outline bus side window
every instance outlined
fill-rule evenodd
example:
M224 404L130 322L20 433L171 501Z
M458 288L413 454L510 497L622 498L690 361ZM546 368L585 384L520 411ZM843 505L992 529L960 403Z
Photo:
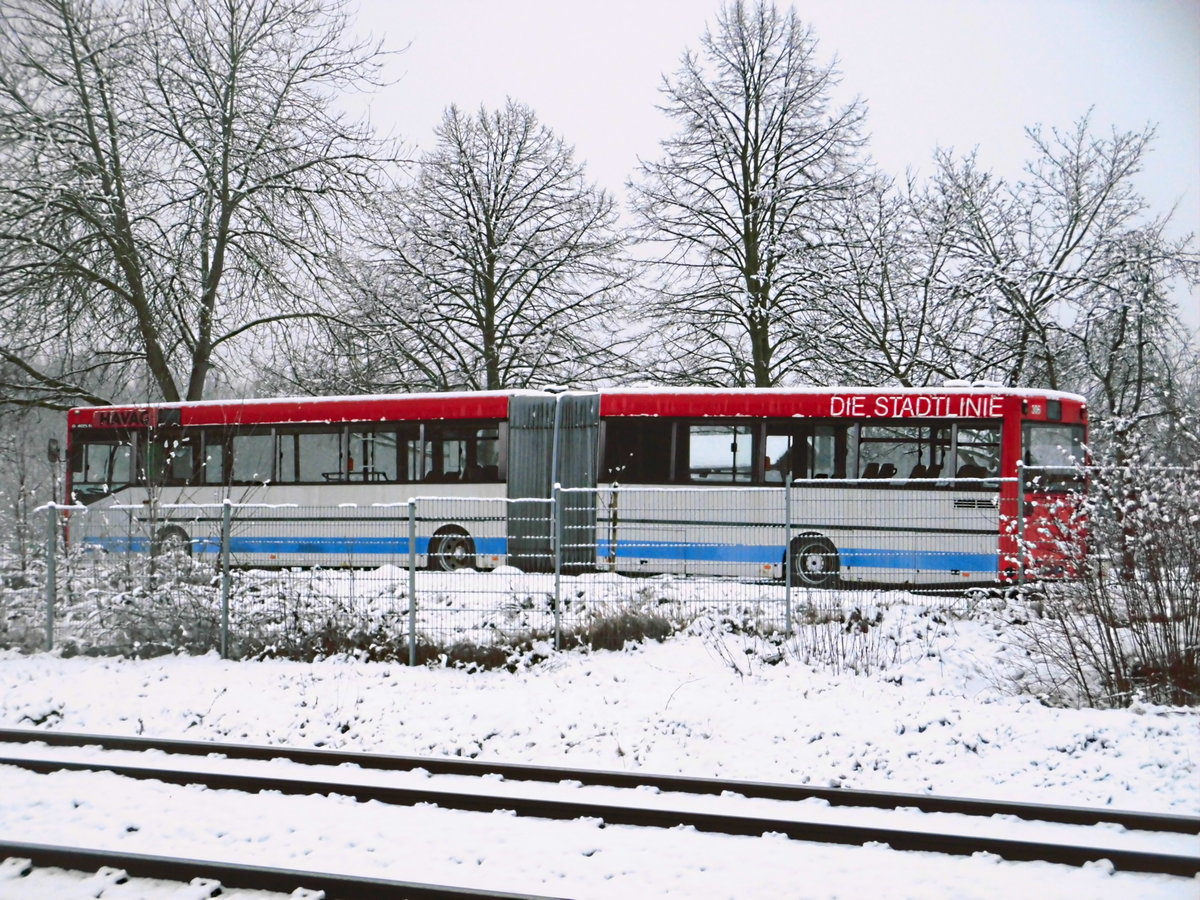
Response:
M269 482L272 478L272 462L274 446L274 436L268 432L235 434L232 439L232 458L231 481L237 484L252 484Z
M961 478L983 478L998 477L1000 468L1000 425L961 426L957 427L955 475Z
M388 482L399 480L398 475L398 444L396 431L392 429L374 429L370 430L350 430L347 466L348 476L351 481Z
M823 424L813 426L811 433L806 439L808 453L804 468L796 471L794 478L810 478L817 479L845 477L845 465L848 426L843 424Z
M492 483L500 481L499 466L499 427L483 427L475 430L471 444L468 449L468 459L464 474L464 480L482 483Z
M197 481L197 436L176 434L161 434L147 439L146 456L147 479L151 484L177 486L191 485Z
M212 485L217 485L225 483L225 445L220 436L206 431L204 438L204 451L201 463L201 472L200 481L205 484Z
M275 480L282 483L322 483L346 481L347 469L343 457L341 428L316 430L281 430L278 434L278 457Z
M424 466L423 480L433 482L465 481L487 483L499 481L499 427L490 425L431 425L425 427Z
M791 467L793 463L793 439L791 434L783 434L767 433L764 451L764 482L770 484L777 484L782 483L791 471Z
M668 418L640 417L612 418L604 421L604 445L602 475L604 482L637 483L670 483L672 470L673 424Z
M751 426L730 424L693 424L688 427L688 480L694 483L745 483L754 479L753 430Z

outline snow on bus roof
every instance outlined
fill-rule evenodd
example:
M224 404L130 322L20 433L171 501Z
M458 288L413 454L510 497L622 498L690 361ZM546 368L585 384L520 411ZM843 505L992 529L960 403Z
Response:
M256 397L213 399L194 401L180 401L138 402L113 404L121 408L158 409L224 407L251 405L283 405L318 402L325 403L348 402L444 400L523 396L543 396L546 392L530 389L515 389L510 390L359 394L343 395L300 395L276 397ZM97 407L78 407L78 409L92 409Z
M906 386L804 385L761 387L744 387L676 386L641 384L586 388L526 389L437 391L404 393L389 393L228 398L191 401L127 402L112 405L120 408L157 409L272 404L289 404L319 402L347 402L443 400L587 393L612 394L740 394L815 395L842 393L871 395L905 393L983 392L1019 396L1060 397L1084 401L1083 397L1075 393L1048 389L1004 386L998 383L977 382L911 387ZM91 409L96 407L76 407L80 409Z

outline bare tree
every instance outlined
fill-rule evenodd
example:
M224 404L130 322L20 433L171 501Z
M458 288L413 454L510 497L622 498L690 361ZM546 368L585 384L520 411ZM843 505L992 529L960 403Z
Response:
M980 299L977 309L987 313L974 345L961 348L974 356L973 375L1081 392L1093 400L1093 414L1129 438L1147 419L1167 413L1171 374L1186 340L1171 293L1173 285L1200 281L1193 236L1168 238L1169 215L1153 216L1134 182L1154 137L1153 128L1096 138L1085 115L1070 131L1027 129L1035 152L1022 180L1011 183L980 169L972 155L959 161L943 150L936 155L938 170L925 208L953 218L951 258L943 272L943 290Z
M856 161L864 109L858 102L836 108L830 97L839 77L833 65L819 61L815 36L791 11L781 13L768 1L751 6L738 0L721 8L715 27L702 37L700 54L687 52L675 77L663 80L664 112L679 124L678 133L663 142L661 160L641 164L641 181L633 186L647 241L659 246L662 281L655 313L677 373L686 380L712 384L774 385L803 373L819 351L811 313L824 301L814 287L813 254L826 240L823 209L857 190L862 166Z
M941 206L957 210L953 276L961 289L986 298L994 312L991 338L976 349L992 374L1012 383L1038 382L1050 387L1064 387L1064 340L1099 299L1127 283L1130 269L1152 259L1175 267L1194 255L1191 238L1175 241L1165 239L1166 216L1150 217L1147 203L1133 184L1155 132L1150 127L1141 132L1115 132L1108 138L1095 138L1086 115L1069 131L1027 128L1035 153L1022 180L1012 183L980 169L973 154L959 161L946 151L937 152L934 192L941 195ZM1137 234L1154 238L1137 263L1125 252L1115 251Z
M960 347L983 317L978 298L945 288L945 272L950 256L953 216L924 206L918 187L911 176L903 188L877 176L866 190L830 208L824 255L829 262L819 273L823 305L814 313L824 352L812 368L821 383L926 385L948 378L962 377Z
M23 402L57 407L130 395L172 400L203 398L220 361L234 358L238 340L273 324L314 314L326 260L336 245L339 221L374 184L379 149L368 130L330 108L330 97L344 88L373 82L380 49L347 40L345 7L337 0L139 0L0 0L6 26L0 38L0 161L6 173L0 191L0 358L6 361L4 393Z
M525 106L510 100L502 110L467 115L452 105L436 131L436 146L422 157L414 185L383 198L371 258L348 272L352 303L331 338L330 357L344 373L355 370L374 387L443 389L521 387L537 381L592 382L617 366L622 294L629 275L620 258L623 242L611 196L588 183L571 150Z

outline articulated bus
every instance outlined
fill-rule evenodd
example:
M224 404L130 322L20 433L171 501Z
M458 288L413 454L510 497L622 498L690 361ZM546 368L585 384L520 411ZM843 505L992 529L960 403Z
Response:
M213 520L174 507L253 502L278 510L242 530L231 549L237 565L382 565L409 553L408 537L368 539L348 510L336 535L307 533L301 517L286 510L320 507L387 508L417 498L451 498L444 519L424 515L414 548L419 565L450 570L508 565L544 570L551 542L546 504L557 489L568 494L574 571L593 568L626 573L722 574L759 578L791 577L793 585L820 587L846 582L916 585L1004 583L1035 569L1043 574L1064 568L1061 549L1032 541L1032 534L1061 531L1085 456L1087 407L1077 394L950 382L937 388L603 389L596 391L514 391L269 399L79 408L68 414L68 502L146 508L151 544L175 543L192 553L213 552ZM78 542L103 547L105 541L73 526Z

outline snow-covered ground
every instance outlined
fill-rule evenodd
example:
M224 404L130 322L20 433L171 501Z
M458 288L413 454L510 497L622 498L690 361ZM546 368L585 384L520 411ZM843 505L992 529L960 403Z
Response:
M787 646L781 654L749 637L698 632L617 652L570 652L515 672L417 668L339 658L308 664L282 661L224 662L213 655L142 660L0 653L0 725L438 755L956 795L1200 814L1200 718L1195 711L1136 706L1125 710L1055 709L1015 690L1026 667L1022 652L995 621L931 618L893 607L882 625L895 639L868 657L868 673L804 665ZM726 838L678 830L601 829L595 822L562 823L293 797L243 797L216 791L121 783L76 773L42 777L0 767L0 835L14 839L221 858L246 858L262 864L579 897L843 897L870 893L882 897L1196 897L1197 880L1112 873L1106 866L1069 867L807 844L776 837Z

